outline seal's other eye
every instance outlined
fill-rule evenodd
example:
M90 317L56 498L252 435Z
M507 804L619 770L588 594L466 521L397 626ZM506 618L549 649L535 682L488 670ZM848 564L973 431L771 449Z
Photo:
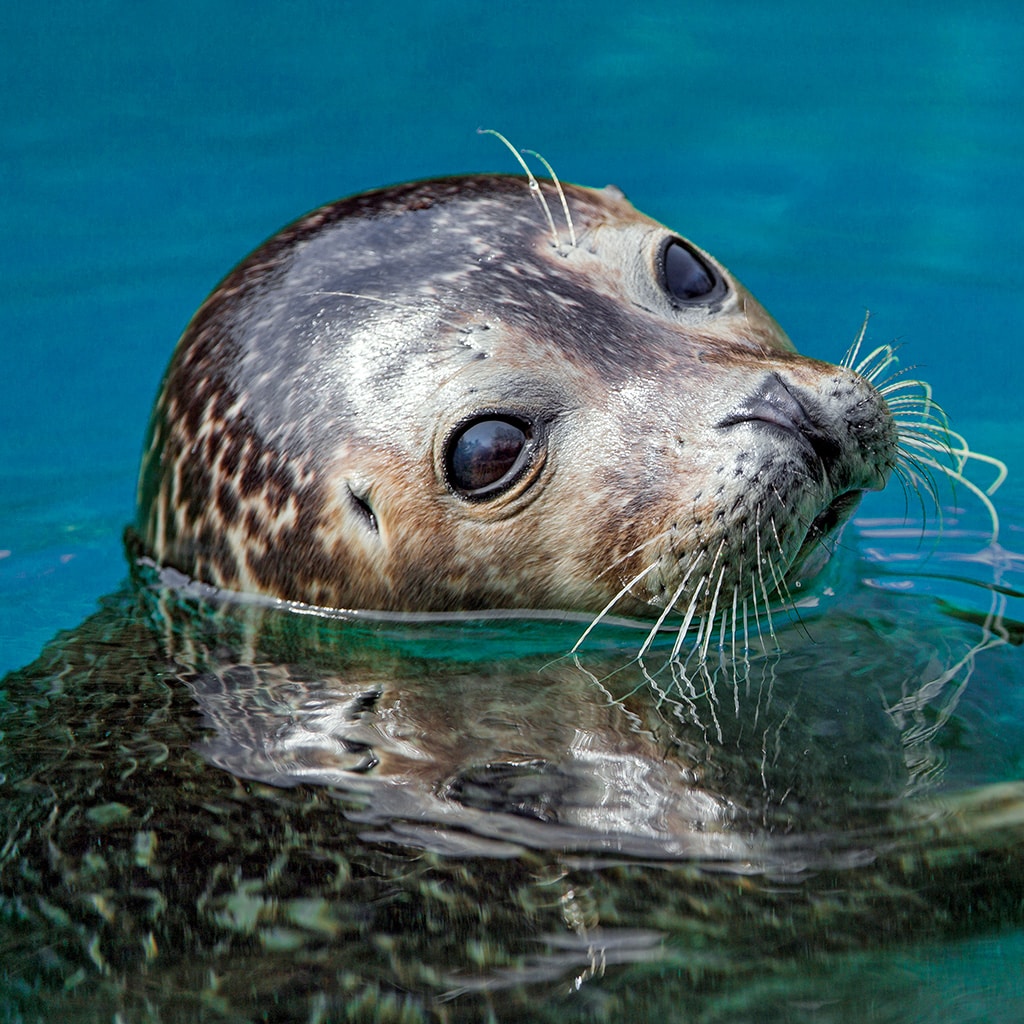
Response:
M497 496L514 483L529 463L529 454L532 432L528 423L510 418L483 418L474 420L455 432L449 440L446 458L446 469L450 485L464 497L476 499Z
M662 251L661 268L663 286L674 299L687 304L706 303L718 297L724 290L724 284L714 270L694 251L680 239L669 239Z

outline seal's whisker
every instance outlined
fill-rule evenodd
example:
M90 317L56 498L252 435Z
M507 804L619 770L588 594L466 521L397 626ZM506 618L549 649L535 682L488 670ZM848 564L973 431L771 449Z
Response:
M990 498L1006 479L1008 469L1002 460L972 450L964 436L944 424L931 421L917 421L909 423L897 421L898 433L898 453L900 461L909 468L909 480L923 484L941 517L941 500L932 474L936 473L964 486L980 500L988 513L992 528L991 539L994 544L1000 532L998 514ZM966 476L965 469L973 462L981 463L995 470L995 477L984 489Z
M650 647L668 616L674 611L676 603L682 595L690 576L703 556L703 552L694 561L688 569L673 595L666 603L664 608L644 640L636 656L637 659L642 658Z
M762 596L764 601L764 610L768 622L769 634L774 641L775 635L775 628L771 613L769 591L766 585L763 570L766 560L772 569L771 559L762 551L760 523L760 509L755 526L756 540L756 550L758 577Z
M698 599L703 588L708 579L707 574L699 580L688 608L676 636L669 658L669 662L674 662L678 656L684 642L697 608Z
M495 136L508 148L522 168L527 176L530 191L535 197L544 213L553 238L553 244L556 249L560 247L560 241L551 211L538 181L519 151L515 148L503 134L493 129L477 128L478 134L489 134Z
M948 423L936 413L928 414L922 414L919 407L901 403L895 403L889 407L898 434L904 435L912 431L924 432L937 439L942 443L946 443L951 434Z
M640 553L646 548L651 546L662 540L672 532L672 526L664 529L618 557L598 573L595 578L599 579L626 560Z
M718 582L709 609L701 618L693 646L687 660L699 651L701 663L705 660L710 639L713 632L718 598L727 566L723 566L719 573ZM713 559L707 574L702 581L707 583L709 587L723 550L725 546L724 538ZM674 648L673 657L677 654Z
M773 592L782 593L784 574L780 575L774 556L770 555L766 552L769 567L774 583ZM768 523L779 557L785 561L786 557L784 547L780 537L774 515L770 515ZM782 496L778 494L777 489L773 488L778 498L782 502Z
M857 358L865 335L870 317L870 312L866 311L862 324L854 340L840 361L838 365L845 368L852 368L854 362Z
M925 500L925 495L930 500L932 508L937 519L937 528L934 533L936 543L944 528L945 512L935 482L930 473L908 468L907 472L911 487L915 490L919 497L921 508L921 540L926 536L929 519L929 512Z
M922 492L926 493L941 516L942 506L935 474L944 476L954 483L960 483L977 496L985 507L991 520L993 542L998 535L998 517L990 497L1006 478L1006 466L1002 461L973 451L964 436L950 428L945 412L934 400L931 387L927 382L915 379L900 379L896 376L877 388L892 412L897 432L897 477L904 488L911 487L921 499ZM983 463L996 470L995 479L983 489L966 477L965 470L972 461ZM926 518L926 511L922 506L922 516ZM883 352L883 363L888 358ZM872 375L877 376L877 367Z
M941 511L941 499L935 479L927 466L923 465L917 455L900 445L898 449L898 466L904 470L910 483L917 489L926 493L937 509Z
M999 531L999 518L997 510L988 493L955 468L938 460L918 453L916 457L920 463L945 476L969 490L982 503L989 515L991 523L990 542L994 544L998 541Z
M1006 479L1009 471L1006 462L996 457L970 450L964 453L965 458L983 463L993 468L998 472L996 478L985 490L987 495L992 496Z
M898 407L890 410L892 414L897 433L899 439L915 436L926 436L936 443L947 448L952 447L954 438L947 423L936 416L923 416L915 409L902 409Z
M707 629L701 654L702 661L706 658L707 651L711 636L714 630L714 621L716 616L718 600L727 566L723 565L719 572L718 581L708 611L702 619L701 630ZM718 563L725 545L724 539L719 546L711 565L708 576L710 580ZM694 646L700 645L700 634Z
M742 603L743 615L743 627L744 649L746 653L750 648L750 637L748 611L748 599L745 595ZM756 605L755 607L755 624L756 622Z
M907 466L900 462L894 468L894 475L902 490L904 497L904 517L909 518L910 497L912 493L919 503L921 512L921 529L923 534L927 520L927 509L924 497L920 489L916 484L913 473Z
M813 642L811 635L800 613L787 581L785 573L780 574L774 560L770 560L769 565L775 584L775 592L782 596L786 613L796 624L807 638ZM782 542L778 534L777 525L773 515L769 521L781 557L785 558ZM825 542L825 537L817 537L816 544L824 546Z
M706 654L714 628L714 620L705 612L700 618L694 641L686 660L696 658L697 664L702 664L706 659ZM708 592L710 595L710 579Z
M916 367L910 366L894 370L885 380L873 382L874 388L885 398L890 398L899 391L912 391L920 395L922 401L931 406L941 409L932 392L932 385L918 377L909 376Z
M734 699L734 714L738 718L740 714L740 696L739 692L740 676L735 647L736 615L736 590L734 586L733 592L732 615L732 648L727 667L723 655L721 662L723 668L728 670L733 691ZM725 631L725 613L723 613L723 635Z
M899 362L895 350L891 344L886 344L876 348L855 365L850 368L873 384L886 369Z
M768 562L771 575L775 585L773 592L781 596L787 614L792 617L795 611L795 604L786 581L786 571L780 567L779 561L773 556L768 556ZM773 514L769 519L769 523L778 553L779 559L785 564L786 556L782 542L778 532L777 525ZM797 619L799 622L799 616L797 612Z
M874 379L869 381L879 394L888 401L897 393L908 392L918 395L920 401L927 406L933 405L941 410L933 398L930 386L918 377L910 375L918 368L913 365L905 367L901 366L895 360L891 366L895 367L888 375L881 379Z
M708 624L708 632L703 643L703 647L700 652L700 660L706 660L708 656L708 649L711 644L711 638L715 631L715 617L718 612L718 598L722 591L722 585L725 581L725 567L724 564L718 574L718 584L715 588L715 594L711 602L711 607L704 619ZM723 610L723 618L722 629L725 630L724 614ZM719 633L719 643L723 634Z
M922 399L929 403L934 403L933 391L930 384L919 377L911 375L916 368L916 364L901 366L895 356L887 365L894 368L888 376L881 380L875 379L871 381L878 392L887 395L897 390L904 390L912 388L920 392ZM876 379L879 373L875 371Z
M944 443L934 441L926 435L918 436L911 432L900 435L897 444L897 458L920 472L932 476L922 460L924 458L937 461L949 466L956 472L963 472L967 462L958 459L948 446Z
M965 439L953 432L943 423L918 419L912 420L897 419L896 423L899 441L909 443L915 440L938 451L942 451L952 458L959 453L963 455L963 463L965 464L971 450L968 446Z
M594 629L611 611L620 600L631 591L632 587L639 582L658 566L658 562L653 562L626 583L604 607L587 627L569 653L575 653Z
M880 392L882 388L891 386L910 374L909 368L900 366L897 358L893 357L879 362L877 366L870 367L862 376Z
M875 388L891 408L894 402L907 402L911 399L919 405L922 417L948 423L948 418L940 404L934 399L929 385L915 377L892 376L884 386Z
M750 588L751 596L749 600L752 614L757 635L758 643L763 653L767 653L767 648L764 641L761 622L761 607L757 597L758 580L753 571L750 572ZM744 601L745 616L746 616L747 600Z
M544 165L558 193L569 232L570 238L570 247L574 248L578 245L574 226L566 196L558 177L549 161L538 152L531 149L525 149L523 152L534 157Z
M734 665L736 661L737 649L736 645L737 637L737 622L738 600L738 586L734 585L732 593L732 622L731 645L731 654Z
M896 395L903 397L913 396L920 403L923 417L946 420L945 412L933 398L930 386L916 377L908 377L904 376L907 370L900 369L899 373L891 375L882 385L876 385L876 389L890 407Z
M996 477L984 490L987 495L991 496L999 489L1007 477L1008 469L1003 460L972 450L963 435L951 430L944 431L945 439L939 442L929 435L937 431L933 425L923 424L915 424L916 428L927 433L919 434L913 429L899 430L899 440L918 451L939 452L956 461L957 472L962 472L971 461L980 462L996 470Z
M885 399L897 429L904 429L916 426L940 434L950 433L949 424L941 409L932 403L926 405L918 395L905 395L900 397Z

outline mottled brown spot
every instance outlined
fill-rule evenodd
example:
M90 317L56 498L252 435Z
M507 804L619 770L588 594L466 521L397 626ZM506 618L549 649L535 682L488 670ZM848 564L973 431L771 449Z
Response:
M239 506L233 485L226 481L222 481L217 492L217 500L218 510L226 523L232 523L239 517Z

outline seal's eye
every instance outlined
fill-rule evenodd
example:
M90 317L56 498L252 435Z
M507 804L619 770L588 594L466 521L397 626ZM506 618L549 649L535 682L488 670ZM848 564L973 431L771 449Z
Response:
M529 444L532 434L530 426L524 422L509 418L484 418L472 421L454 433L449 441L446 457L446 469L451 486L464 497L476 499L495 496L508 488L519 476L529 463Z
M669 239L662 252L661 265L663 285L672 297L682 303L705 303L717 297L725 287L714 270L693 250L679 239Z

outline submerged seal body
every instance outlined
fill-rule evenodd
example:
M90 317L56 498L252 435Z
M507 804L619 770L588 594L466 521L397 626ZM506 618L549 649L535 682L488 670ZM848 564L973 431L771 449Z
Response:
M480 175L412 183L358 195L315 210L269 240L230 273L197 312L175 351L153 413L140 479L138 533L153 559L215 586L326 606L421 611L513 607L707 615L769 597L852 510L863 490L882 487L895 463L896 429L887 405L872 385L852 370L801 357L772 318L713 257L634 209L617 190L565 186L566 230L550 231L537 197L559 209L555 186L510 176Z

